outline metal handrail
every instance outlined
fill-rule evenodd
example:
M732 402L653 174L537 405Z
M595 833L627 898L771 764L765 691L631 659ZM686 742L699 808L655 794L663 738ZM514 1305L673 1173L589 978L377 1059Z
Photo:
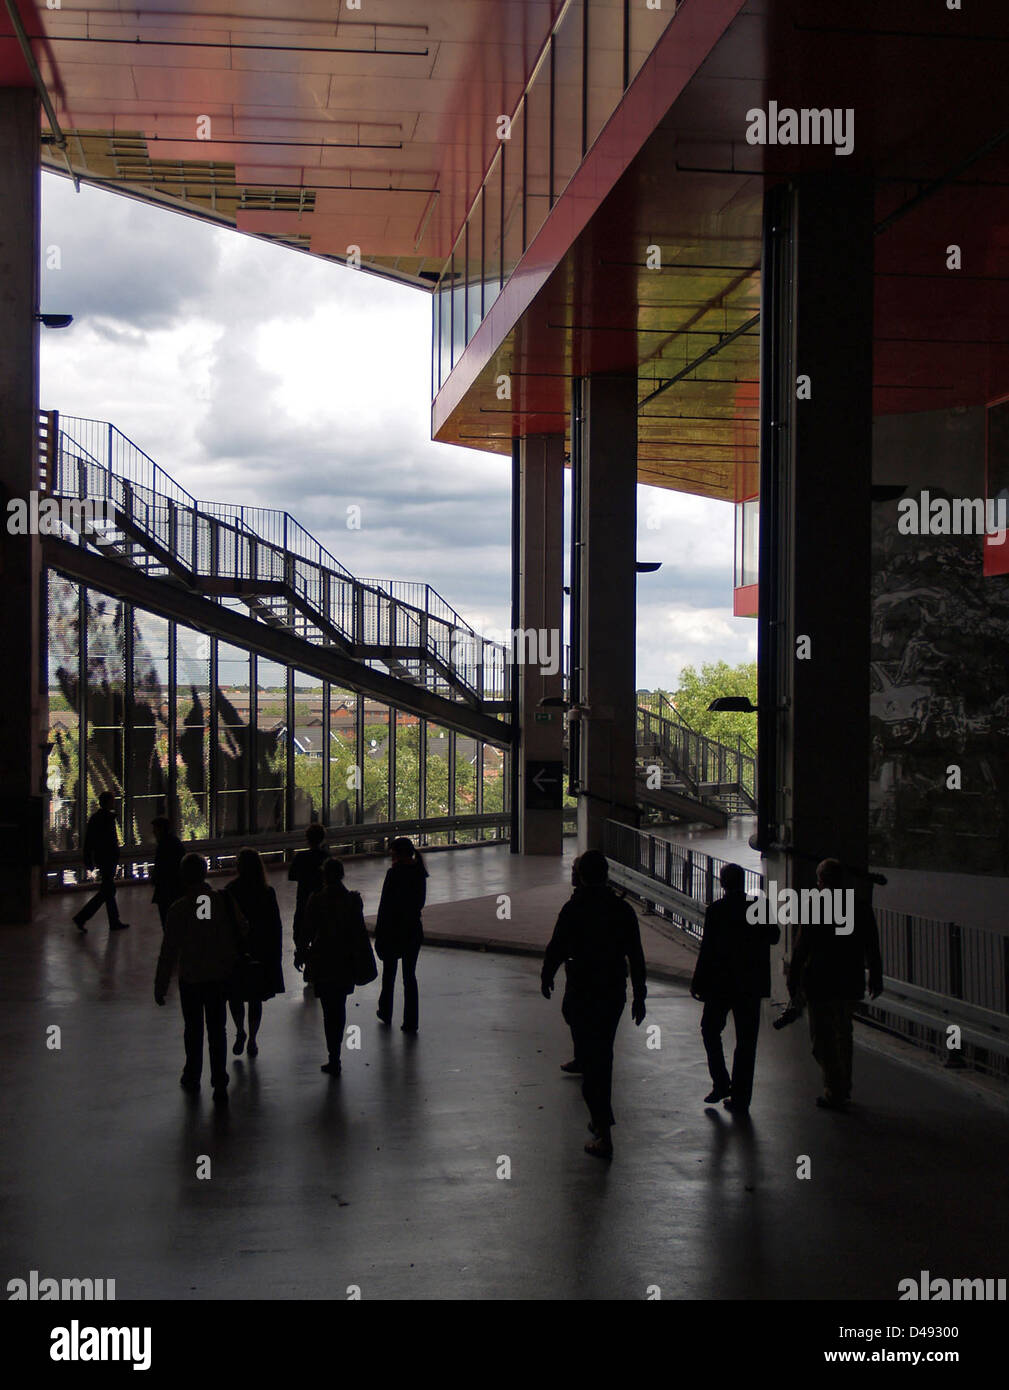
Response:
M400 663L408 678L424 680L431 687L454 684L469 698L506 698L509 673L508 653L502 645L480 637L431 586L411 586L407 581L358 580L289 513L277 509L198 501L111 423L64 415L60 419L60 447L53 487L76 496L102 493L142 533L175 558L181 570L193 575L285 583L302 601L304 608L357 647L405 647L426 653L415 672ZM327 641L325 630L316 623L318 638L308 632L312 621L301 613L294 623L305 639ZM425 591L423 608L404 595L420 587ZM64 478L66 460L72 461L77 477ZM178 539L184 531L190 553L185 555ZM388 662L364 653L363 660ZM447 682L436 666L451 675Z

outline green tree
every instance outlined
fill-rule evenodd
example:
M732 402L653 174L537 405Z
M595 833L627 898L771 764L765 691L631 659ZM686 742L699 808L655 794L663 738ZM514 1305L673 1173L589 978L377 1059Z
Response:
M703 664L699 673L692 664L681 671L677 688L674 692L656 691L653 695L664 695L672 703L683 720L693 729L721 742L734 746L738 735L752 747L756 747L757 723L754 714L710 712L708 706L717 696L747 696L753 704L757 704L757 666L755 661L732 666L723 661ZM654 704L655 711L660 712L659 704Z

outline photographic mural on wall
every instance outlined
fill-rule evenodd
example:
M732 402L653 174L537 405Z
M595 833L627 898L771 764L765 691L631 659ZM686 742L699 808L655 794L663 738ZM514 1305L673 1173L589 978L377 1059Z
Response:
M1009 872L1009 579L983 576L981 536L899 534L896 501L873 506L873 567L870 687L870 852L873 863L906 868L1003 875ZM950 494L932 485L931 496L950 498Z

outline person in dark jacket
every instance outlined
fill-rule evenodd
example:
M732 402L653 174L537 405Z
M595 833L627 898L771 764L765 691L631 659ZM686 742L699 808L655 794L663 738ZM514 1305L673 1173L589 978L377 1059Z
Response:
M168 817L159 815L152 819L151 827L156 843L155 855L150 878L154 888L152 901L158 907L162 928L165 927L169 908L180 895L179 876L180 867L185 852L181 840L173 831Z
M120 919L116 897L115 877L120 857L120 846L115 811L116 794L107 791L100 794L97 809L87 822L83 848L84 865L88 871L99 871L100 888L72 919L80 932L87 932L86 923L102 906L106 906L110 931L125 929L130 925Z
M233 1053L238 1057L247 1045L248 1057L255 1058L258 1054L258 1032L262 1022L263 1002L285 991L282 963L283 927L275 889L268 884L262 859L256 849L242 848L237 858L237 876L225 888L249 926L245 948L254 965L243 990L233 989L229 999L230 1010L237 1030ZM245 1007L248 1003L248 1034L245 1028Z
M391 1025L398 964L402 960L404 1004L402 1032L417 1033L419 1025L419 995L416 974L416 966L423 939L422 912L426 899L426 880L428 875L422 856L407 837L397 837L390 842L391 866L385 875L376 924L375 952L383 963L382 981L377 1015L384 1024Z
M813 1055L823 1072L824 1093L815 1099L819 1107L843 1111L849 1103L852 1083L854 1005L865 997L867 967L870 998L875 999L883 990L882 962L877 925L870 904L856 894L852 930L840 935L832 923L800 926L789 963L788 986L793 999L801 990L807 1004ZM842 868L837 859L826 859L817 866L817 888L833 890L841 888Z
M637 918L631 906L608 886L608 861L599 851L589 850L578 861L579 886L561 910L543 961L540 992L549 1000L557 971L563 961L568 969L565 1005L583 1075L582 1093L589 1111L593 1141L584 1150L595 1157L612 1158L613 1152L611 1129L615 1122L611 1104L613 1048L617 1027L626 1003L626 983L629 966L633 995L632 1016L637 1026L645 1019L646 971Z
M741 866L731 863L723 865L719 878L725 894L706 909L701 945L691 986L691 996L704 1002L700 1027L713 1088L704 1099L707 1105L723 1100L726 1108L740 1115L748 1113L751 1099L762 999L770 996L770 948L780 938L780 928L775 924L749 923L746 914L751 901L744 893L745 875ZM722 1033L731 1010L736 1039L731 1078L727 1069L722 1044Z
M308 942L305 913L309 899L323 888L323 866L330 854L325 843L325 829L320 823L311 823L304 834L309 847L294 854L287 877L297 884L296 901L293 928L295 951L294 963L296 969L302 970Z
M339 858L329 858L323 868L324 888L310 899L306 912L309 936L307 951L313 985L322 1007L328 1060L320 1069L325 1073L338 1076L341 1072L340 1052L346 1024L346 999L355 987L355 968L362 955L371 956L371 946L366 929L361 895L347 889L344 883L344 865Z
M178 969L180 999L184 1020L185 1066L180 1080L184 1090L198 1092L202 1073L204 1025L205 1018L214 1101L226 1104L229 1077L226 1068L227 1047L226 1026L228 993L248 927L229 895L210 889L206 883L207 863L199 854L189 853L183 859L180 873L181 897L170 907L157 965L154 990L155 1002L163 1007L172 974Z

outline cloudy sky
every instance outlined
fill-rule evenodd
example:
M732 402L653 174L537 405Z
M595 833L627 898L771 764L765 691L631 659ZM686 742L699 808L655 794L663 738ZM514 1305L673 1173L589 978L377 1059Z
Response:
M502 457L430 441L430 301L426 294L85 186L76 194L70 181L43 175L43 310L75 315L70 330L42 332L42 404L68 414L111 421L196 496L290 510L349 569L360 576L427 580L479 630L506 629L510 621L510 464ZM723 659L733 663L755 656L756 623L732 617L732 509L727 505L653 488L639 489L639 558L663 561L660 572L639 579L638 687L673 686L684 664ZM361 529L346 529L349 506L361 507Z

